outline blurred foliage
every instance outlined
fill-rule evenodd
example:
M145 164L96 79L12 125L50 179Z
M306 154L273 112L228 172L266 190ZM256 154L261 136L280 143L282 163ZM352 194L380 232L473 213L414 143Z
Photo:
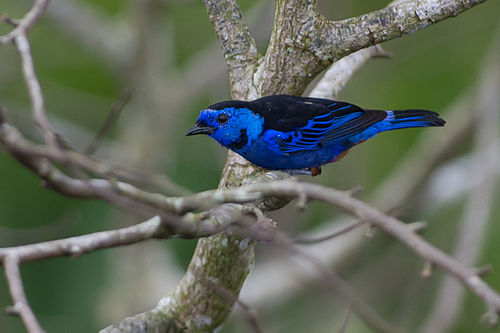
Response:
M461 15L414 34L385 43L383 47L393 53L392 59L373 59L349 83L341 98L366 107L388 109L416 107L440 111L467 89L477 84L478 72L495 30L499 24L500 1L490 1ZM89 48L46 15L30 34L33 55L50 117L69 137L78 148L86 145L104 121L111 106L126 86L124 68L111 68L99 50ZM0 157L0 247L77 235L122 225L131 221L116 221L116 210L99 201L69 199L42 187L41 181L17 164L9 155L2 153ZM110 281L109 263L120 249L72 258L53 259L22 265L22 274L28 297L43 326L50 332L88 332L96 330L112 320L97 305L105 290L118 281ZM373 239L344 265L341 272L378 311L390 321L415 330L426 316L440 277L439 273L424 282L418 277L422 262L404 247L386 236L380 235ZM167 162L154 165L152 171L164 172L176 182L194 191L216 188L226 152L209 139L184 137L185 130L191 126L200 108L218 100L228 98L227 79L214 78L200 90L191 91L179 110L155 110L169 119L153 130L168 133L155 143L154 151L165 152ZM369 194L412 145L416 137L428 131L419 129L385 134L352 150L341 162L325 167L321 177L306 180L344 189L361 184ZM334 295L317 286L306 290L280 307L260 313L259 318L266 332L331 332L337 330L346 312L346 306L336 301ZM192 56L209 49L217 41L201 1L164 1L161 12L174 33L159 41L169 45L173 63L157 69L157 75L166 77L173 72L182 73ZM37 132L30 123L30 105L21 74L17 54L12 46L1 46L0 51L0 103L7 108L10 118L33 138ZM454 202L436 212L415 208L404 219L431 221L425 237L445 250L451 250L456 223L461 218L463 202ZM276 216L297 216L281 221L281 228L294 233L307 230L338 214L334 209L313 203L308 211L298 214L292 205ZM79 4L87 6L109 19L128 22L134 30L136 5L131 1L78 0ZM320 9L328 18L345 18L383 7L388 1L320 1ZM484 307L475 297L468 297L463 313L453 332L488 332L478 321ZM122 138L134 116L148 117L141 104L133 101L123 111L122 118L108 136L108 142L125 145ZM491 223L481 262L500 267L500 224ZM182 270L189 261L195 241L171 240L165 247L177 260L177 264ZM27 1L0 0L0 11L19 18L29 7ZM0 315L0 332L20 332L24 330L19 319ZM235 314L223 332L242 332L248 329L241 316ZM0 309L11 304L3 274L0 278ZM347 332L369 332L362 322L352 316ZM496 270L486 281L500 291L500 274ZM240 1L245 13L255 4L252 0ZM495 207L492 223L500 218L500 207ZM0 32L9 31L3 23ZM258 247L260 256L267 249ZM51 6L58 6L59 1L52 1ZM468 150L467 139L462 150ZM191 87L181 87L189 92Z

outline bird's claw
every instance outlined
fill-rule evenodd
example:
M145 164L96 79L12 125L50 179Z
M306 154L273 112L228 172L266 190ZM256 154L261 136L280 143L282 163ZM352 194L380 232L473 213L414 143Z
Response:
M291 175L305 175L316 176L321 174L321 167L312 167L314 168L296 169L288 169L282 170L282 171Z
M312 175L311 170L309 169L287 169L283 170L280 170L288 174L293 176L296 175Z

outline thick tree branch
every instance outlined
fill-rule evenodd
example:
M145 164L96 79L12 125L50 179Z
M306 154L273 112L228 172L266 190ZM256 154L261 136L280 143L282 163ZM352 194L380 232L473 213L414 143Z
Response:
M407 34L411 33L448 18L452 17L487 0L428 0L396 1L384 9L349 19L338 21L327 20L316 11L316 1L312 0L303 1L299 0L279 0L276 5L275 23L269 47L265 57L257 72L261 73L258 90L266 94L277 94L282 93L301 94L309 82L332 63L353 52ZM285 77L277 75L282 72L287 73Z
M257 49L253 37L251 36L249 28L237 3L236 0L204 0L210 20L214 26L218 38L228 67L231 86L231 94L234 99L244 99L248 98L250 87L248 84L251 80L258 55Z
M337 59L357 50L393 39L414 32L451 17L455 17L464 11L482 3L488 0L423 0L414 1L400 1L383 9L359 16L340 21L331 21L318 17L316 29L308 36L311 38L310 49L319 59L332 58Z

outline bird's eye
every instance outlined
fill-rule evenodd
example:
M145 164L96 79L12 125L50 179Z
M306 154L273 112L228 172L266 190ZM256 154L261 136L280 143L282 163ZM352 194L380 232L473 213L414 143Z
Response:
M223 113L221 114L217 117L217 120L219 124L223 124L227 122L229 120L229 116L227 114Z

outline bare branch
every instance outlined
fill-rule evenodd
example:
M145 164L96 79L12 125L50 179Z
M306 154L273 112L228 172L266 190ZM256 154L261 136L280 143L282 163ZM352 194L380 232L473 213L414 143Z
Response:
M32 103L34 121L40 128L47 144L55 148L57 147L57 138L46 116L43 96L42 95L41 88L35 72L29 43L24 32L20 32L16 36L14 40L21 59L23 72L25 80Z
M238 201L236 191L254 193L259 193L264 197L268 196L279 197L295 197L306 196L308 200L318 200L336 206L354 214L393 236L427 261L445 270L466 286L490 308L500 313L500 295L485 283L477 274L477 270L468 267L427 242L415 233L413 229L395 218L385 214L344 192L323 187L319 185L293 182L275 182L277 183L258 184L247 186L233 191L236 197L233 201ZM242 196L241 201L246 201L248 197Z
M340 93L351 78L369 59L376 57L390 57L390 53L382 49L380 45L376 45L363 49L357 51L333 63L321 79L312 90L308 96L312 97L334 99L338 98Z
M89 156L95 153L95 152L99 147L107 133L116 122L121 112L128 103L132 97L132 89L126 89L112 107L105 122L99 130L95 137L89 144L85 150L84 153Z
M169 233L167 225L157 216L144 222L128 227L120 229L93 233L86 235L51 241L7 248L0 248L0 259L8 258L13 256L18 259L18 263L63 256L78 256L101 249L131 244L153 238L167 238L174 235Z
M35 0L34 4L30 11L21 19L17 21L17 27L6 35L0 36L0 44L6 44L15 40L18 36L26 34L38 21L42 15L48 5L49 0Z
M145 183L153 183L160 182L165 190L171 193L182 194L186 194L190 191L174 183L164 175L149 175L130 168L107 162L103 162L71 150L64 150L51 146L34 144L24 138L20 132L13 126L5 122L0 125L0 142L12 153L19 156L28 157L23 161L45 158L71 166L77 166L91 172L96 175L107 178L114 178L123 179L134 182ZM125 192L130 193L131 190L136 188L130 184ZM72 196L88 196L76 193ZM41 173L37 172L39 176L43 178Z
M3 258L3 262L8 285L14 305L9 310L10 313L19 315L21 318L26 328L29 333L43 333L44 331L38 322L28 302L23 286L19 269L19 261L18 257L14 255L11 255Z
M131 226L119 229L105 231L63 239L5 248L0 248L0 261L10 256L16 258L19 263L62 256L78 256L101 249L131 244L154 238L161 239L167 239L177 236L188 238L206 237L221 232L236 222L240 222L246 218L241 212L241 208L236 205L226 205L215 208L209 213L199 215L189 214L180 220L172 219L161 219L158 215L144 222ZM246 230L242 233L247 234L251 229ZM238 233L237 228L233 232Z

